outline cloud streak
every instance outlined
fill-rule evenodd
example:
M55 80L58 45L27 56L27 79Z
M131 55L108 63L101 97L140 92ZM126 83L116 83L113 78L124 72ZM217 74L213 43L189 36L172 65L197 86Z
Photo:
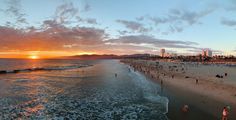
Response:
M140 53L145 52L154 53L153 50L157 50L164 47L167 48L190 49L197 49L197 43L188 41L182 41L172 40L158 39L152 36L140 35L135 35L123 36L116 38L112 38L108 39L105 30L91 27L78 27L80 26L70 28L60 24L56 24L49 20L44 22L45 26L51 26L40 29L36 29L32 27L25 29L26 30L12 28L1 26L0 29L0 36L1 40L0 47L1 48L0 52L15 50L34 51L56 51L54 50L61 51L88 51L104 53L124 54L127 53L133 54L134 53Z
M57 7L55 12L54 19L55 21L62 24L67 23L69 19L71 19L76 16L78 15L78 8L74 7L74 4L71 2L67 3L65 3Z
M98 25L98 23L96 19L94 18L82 18L78 16L76 17L78 22L81 22L94 25Z
M28 24L28 21L27 23L25 16L27 15L23 13L22 14L21 1L22 0L7 0L7 8L6 10L2 10L0 11L4 11L7 16L11 16L14 17L15 21L15 23L12 23L8 22L9 25L13 25L14 27L14 25L23 24Z
M63 45L70 45L74 44L85 45L90 46L103 44L103 41L106 36L105 32L104 30L90 27L78 27L68 28L64 26L59 25L55 25L42 30L36 31L28 30L28 32L24 31L21 30L23 29L17 29L0 26L0 35L1 41L0 46L3 47L8 48L9 50L13 49L32 50L60 50L64 49Z
M85 12L87 12L91 10L91 6L87 3L86 3L82 11Z
M133 32L145 33L151 30L149 29L144 27L144 25L138 22L134 21L120 20L115 21L119 23L120 23L125 26L125 27Z
M175 33L182 32L187 26L191 26L197 24L201 24L201 19L213 12L214 12L216 8L208 7L210 8L200 11L185 10L177 9L170 9L168 13L161 17L155 16L148 16L150 15L143 16L136 18L139 21L147 20L151 21L154 25L158 26L163 25L167 26L165 31L161 30L163 33L167 34L171 33Z
M230 5L226 7L226 10L229 11L235 11L236 9L236 1L234 0L228 0L230 1Z
M158 39L151 36L142 35L138 35L136 36L133 35L129 36L123 36L116 39L111 39L109 42L109 43L114 45L115 44L127 44L135 46L149 46L153 48L163 48L161 47L170 48L197 48L193 46L199 45L198 44L198 43L187 41L180 41L172 40Z
M221 21L221 24L231 27L235 27L236 25L236 20L234 20L230 19L232 20L223 18Z

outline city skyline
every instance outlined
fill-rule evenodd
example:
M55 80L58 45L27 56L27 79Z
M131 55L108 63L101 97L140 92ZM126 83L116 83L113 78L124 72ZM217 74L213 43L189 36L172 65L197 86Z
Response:
M126 0L115 1L101 0L103 1L81 0L54 0L48 1L44 0L40 1L22 0L5 0L0 2L0 17L5 19L0 20L0 58L21 58L34 57L47 58L60 56L64 56L88 54L117 54L115 55L148 53L153 54L160 54L160 49L165 48L166 52L188 55L196 55L201 53L202 49L211 49L214 55L236 55L236 44L235 40L236 36L236 2L233 0L211 0L207 1L203 0L196 1L192 0L178 0L174 1L168 0L152 0L146 3L144 0L134 1L124 1Z

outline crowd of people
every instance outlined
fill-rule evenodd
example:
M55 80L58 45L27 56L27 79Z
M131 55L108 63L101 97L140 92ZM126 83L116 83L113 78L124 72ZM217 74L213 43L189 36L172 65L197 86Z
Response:
M168 77L172 79L173 79L180 74L185 74L188 69L189 68L184 65L186 64L179 64L177 65L173 64L166 66L165 66L159 62L155 61L150 62L143 60L144 61L132 60L123 60L122 62L127 64L133 68L135 70L133 71L138 71L143 73L150 77L151 78L158 80L161 86L163 86L164 82L164 79L161 78L166 77ZM224 107L223 110L222 116L222 120L228 120L229 112L229 107ZM186 113L190 112L189 106L186 103L181 109L182 112ZM227 77L228 75L228 73L224 73L224 75L219 75L218 74L219 78ZM199 82L199 78L195 78L191 78L195 80L196 85L198 85L200 81ZM187 79L193 77L187 76L186 75L182 78ZM193 64L192 63L193 67L198 67L198 64Z

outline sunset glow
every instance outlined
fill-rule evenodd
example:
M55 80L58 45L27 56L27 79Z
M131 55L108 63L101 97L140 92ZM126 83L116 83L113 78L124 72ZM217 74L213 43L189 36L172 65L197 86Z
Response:
M28 57L31 59L39 59L39 56L35 55L33 55Z
M92 55L97 53L94 52L79 52L81 53L77 53L77 55Z
M201 53L202 49L211 49L214 55L236 55L235 29L236 23L236 17L232 14L236 9L236 4L233 0L217 1L212 0L199 2L192 0L178 0L174 2L170 0L160 1L152 0L148 2L140 1L128 1L122 0L116 4L115 9L113 2L104 1L104 5L97 1L79 1L75 0L67 1L53 1L43 0L39 2L29 2L26 0L20 0L16 2L11 0L5 0L9 2L0 1L0 18L4 18L0 22L0 58L22 58L37 59L52 58L61 56L101 54L113 54L117 55L132 54L142 54L146 53L158 55L161 48L165 48L168 53L183 55L197 55ZM42 11L38 10L43 7ZM192 4L194 2L194 8Z

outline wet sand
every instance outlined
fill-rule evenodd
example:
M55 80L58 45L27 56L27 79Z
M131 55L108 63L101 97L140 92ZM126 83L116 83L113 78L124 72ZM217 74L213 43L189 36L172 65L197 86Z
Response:
M171 94L169 98L173 97L179 99L179 104L187 104L193 109L197 109L214 117L210 119L220 119L221 117L223 107L229 104L231 108L230 113L231 113L229 118L234 119L236 118L235 114L236 96L235 97L236 88L233 80L235 73L233 75L235 68L230 68L219 66L213 66L193 65L163 62L159 62L157 66L157 61L128 60L121 61L132 66L137 70L142 72L156 82L160 84L162 80L164 90L164 94ZM223 74L222 71L226 71L230 74L224 78L223 79L215 78L214 73ZM169 117L171 118L182 117L177 115L175 109L171 109L171 99L170 102L170 108ZM195 114L191 109L190 115L191 114L196 117L201 117ZM211 72L207 71L207 70L215 69ZM200 119L207 119L205 116ZM196 79L198 79L198 84L196 84ZM190 120L195 119L194 117ZM173 110L173 114L171 111ZM184 70L181 69L184 68Z

